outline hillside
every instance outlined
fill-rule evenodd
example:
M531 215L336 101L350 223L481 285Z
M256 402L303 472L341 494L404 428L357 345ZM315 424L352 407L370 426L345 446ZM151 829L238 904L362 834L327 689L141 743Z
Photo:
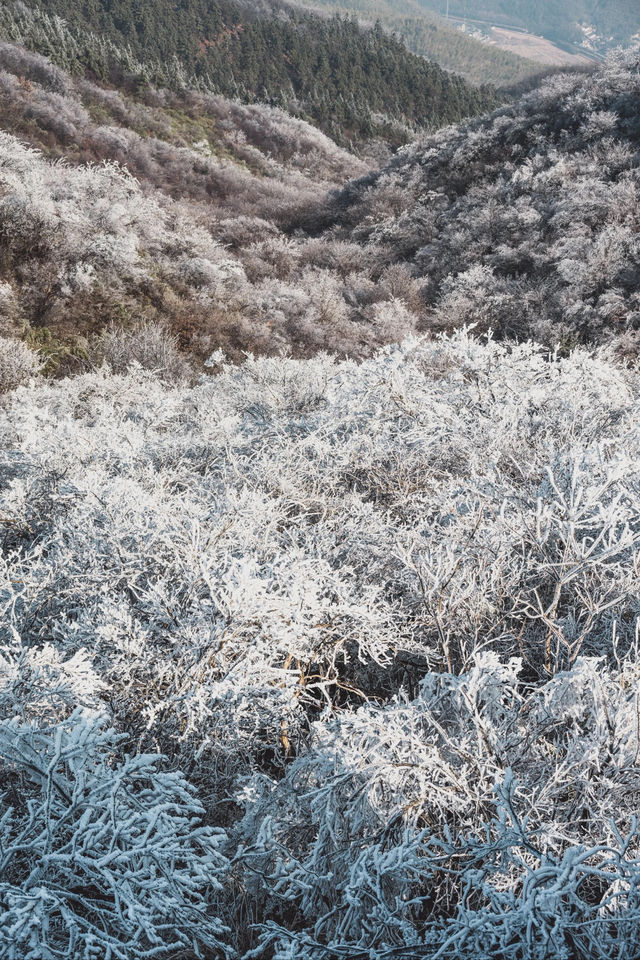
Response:
M423 139L398 152L381 172L364 177L336 195L326 211L308 226L361 245L372 253L407 269L421 286L424 311L421 329L450 329L467 323L505 338L533 338L550 346L601 341L615 337L621 349L636 355L640 322L640 250L637 227L639 193L638 146L640 128L638 52L612 57L605 69L587 76L567 75L552 78L523 99L486 117Z
M187 0L178 6L168 0L118 0L112 3L85 4L71 0L48 0L31 11L19 2L0 5L0 35L48 56L69 73L89 73L89 78L128 84L131 90L150 81L157 87L181 89L187 85L247 102L266 101L313 123L344 145L382 137L395 145L408 140L410 130L441 125L490 108L498 101L491 89L478 89L407 51L403 44L377 29L363 31L354 20L337 17L323 19L287 6L239 3L234 0Z
M315 129L272 106L239 104L204 92L144 90L136 95L66 75L41 57L4 44L0 80L0 121L14 133L2 136L0 234L6 238L1 266L3 326L43 349L50 370L77 371L101 356L100 332L111 324L132 329L140 322L162 323L197 364L219 347L235 358L245 351L310 357L318 348L360 357L409 333L448 330L470 323L501 338L535 339L551 347L610 341L624 354L635 357L638 347L637 141L638 117L637 55L614 59L600 73L554 77L517 103L405 147L377 173Z
M49 370L74 370L92 357L91 339L111 323L130 327L142 321L167 324L192 355L204 357L220 345L232 353L253 347L270 353L320 342L355 342L359 323L340 295L344 280L324 273L322 258L299 248L300 271L296 288L286 283L287 271L276 267L277 259L286 259L289 245L277 224L298 220L303 210L321 202L328 189L367 169L363 162L339 148L319 131L273 107L241 104L197 91L174 94L147 89L142 99L80 79L71 79L47 60L13 45L0 44L0 123L14 133L0 133L0 235L2 239L0 324L6 332L22 335L44 352ZM304 290L324 284L325 294L310 305ZM381 290L376 300L393 296Z
M447 23L445 19L435 15L416 0L325 0L308 0L307 6L332 12L355 13L360 19L373 23L378 19L387 31L395 33L413 53L438 63L443 69L460 74L469 82L476 85L488 84L500 88L509 88L540 75L542 70L541 65L483 42Z

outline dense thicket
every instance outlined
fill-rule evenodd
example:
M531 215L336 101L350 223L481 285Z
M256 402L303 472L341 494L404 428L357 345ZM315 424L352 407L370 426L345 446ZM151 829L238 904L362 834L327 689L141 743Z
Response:
M284 960L454 958L520 960L632 958L640 947L640 836L637 825L640 671L638 640L640 385L638 374L585 351L557 360L530 346L484 345L460 333L452 340L406 343L365 361L250 359L240 368L211 357L211 374L195 386L168 385L139 367L120 377L102 370L71 380L25 387L4 400L0 421L0 629L0 947L9 958L109 956L123 960L235 956Z
M448 328L473 323L502 337L533 338L550 345L597 341L615 336L623 348L636 353L640 313L640 242L638 238L640 111L639 52L612 55L606 67L589 76L565 75L547 80L538 90L486 118L441 132L401 150L381 172L348 186L335 200L332 210L333 237L347 237L407 268L422 286L425 325Z
M396 144L407 140L405 125L434 127L495 106L496 98L489 88L480 90L415 55L380 29L362 30L355 20L338 17L327 19L289 8L238 4L235 0L190 0L177 6L167 0L119 0L110 4L48 1L33 12L21 5L3 3L0 20L6 38L19 41L51 57L66 70L76 72L88 69L104 81L124 72L135 81L174 87L196 82L207 90L247 101L264 100L310 120L343 143L353 139L361 143L379 133ZM66 29L58 20L49 13L64 17Z

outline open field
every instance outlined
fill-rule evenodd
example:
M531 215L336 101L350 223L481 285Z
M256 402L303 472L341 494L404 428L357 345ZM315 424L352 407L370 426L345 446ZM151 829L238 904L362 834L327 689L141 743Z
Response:
M587 64L601 58L586 54L572 53L561 48L545 37L530 33L525 30L497 24L485 20L452 17L448 20L459 27L476 27L490 44L502 50L535 63L547 66L574 66Z
M593 62L589 56L569 53L557 46L548 39L522 31L494 27L491 31L491 37L499 48L541 64L553 66L574 66Z

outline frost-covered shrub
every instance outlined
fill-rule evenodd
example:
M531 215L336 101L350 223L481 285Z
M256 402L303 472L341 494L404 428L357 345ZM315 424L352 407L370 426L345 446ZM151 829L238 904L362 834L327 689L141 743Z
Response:
M415 323L415 318L408 310L403 302L397 299L377 303L371 306L366 313L372 324L376 334L382 342L394 342L402 340L411 334Z
M443 330L474 323L505 338L533 338L548 345L599 342L623 336L637 322L640 255L637 226L639 179L637 145L638 47L614 54L593 74L550 78L529 94L489 115L420 139L397 152L377 174L353 182L333 196L319 221L329 242L357 240L377 260L408 265L414 279L422 279L425 301L437 309L429 320Z
M106 329L94 343L92 352L95 363L106 362L114 373L123 373L130 369L132 365L137 364L144 369L152 371L161 378L170 381L182 379L188 375L190 367L188 361L179 350L177 339L159 325L145 323L129 329L117 328Z
M260 217L241 216L225 218L212 225L212 230L216 238L224 245L234 251L241 251L255 243L262 241L268 238L275 239L281 236L280 232L274 224Z
M6 338L0 336L0 394L14 389L37 374L40 367L36 354L26 346L23 342Z
M16 634L7 642L0 656L0 721L18 717L24 720L44 722L50 724L66 718L79 706L94 710L100 706L100 695L107 687L93 668L89 651L79 650L66 658L61 649L48 642L41 647L25 647Z
M62 95L69 93L71 82L69 77L46 57L13 43L0 42L0 59L3 70L37 83L46 89Z
M151 755L126 756L121 753L121 740L100 715L77 710L65 721L50 726L13 719L0 722L0 763L3 777L0 801L0 948L8 960L27 960L51 956L74 958L100 955L118 960L199 955L204 948L223 956L225 931L212 907L228 865L221 851L223 833L199 825L203 809L180 774L162 771L161 758Z
M286 279L291 275L297 265L298 253L298 247L293 241L287 238L270 238L251 245L243 255L243 263L250 279L258 280L270 277L281 279Z
M243 786L241 796L248 810L241 826L246 862L258 877L270 876L267 886L251 884L255 897L275 896L309 920L303 933L274 922L261 924L261 947L252 956L319 958L343 955L389 958L397 956L491 958L546 960L550 955L567 960L634 955L640 945L640 840L633 797L639 781L635 772L615 805L609 793L637 754L638 662L625 674L603 675L599 661L583 661L527 697L518 681L522 663L484 654L462 677L428 673L413 701L403 696L381 709L370 705L316 727L311 747L277 785L259 777ZM616 752L610 753L611 737L616 736Z
M125 734L90 756L100 784L148 754L160 778L159 753L198 789L208 823L226 829L229 866L224 892L202 894L238 952L281 959L440 957L589 960L594 955L619 960L640 929L637 898L639 845L635 822L638 779L640 464L640 376L602 350L552 356L533 346L478 340L465 331L450 338L405 341L366 360L248 358L233 365L218 350L198 382L167 380L136 362L117 375L105 365L76 378L18 389L0 410L0 627L5 644L0 665L0 719L15 741L76 731L75 706ZM7 753L14 767L7 797L17 824L27 823L35 786L13 792L18 760ZM60 898L75 896L82 861L70 860L56 890ZM178 942L186 927L168 918L165 942ZM367 308L403 313L402 301L382 301ZM330 280L328 302L342 286Z
M394 264L383 271L381 281L390 294L392 298L402 300L409 310L419 314L423 308L422 293L423 283L412 276L411 272L407 265L401 264Z
M359 271L363 272L371 266L372 252L353 242L333 240L324 238L308 239L299 244L299 256L302 264L335 272L344 277Z

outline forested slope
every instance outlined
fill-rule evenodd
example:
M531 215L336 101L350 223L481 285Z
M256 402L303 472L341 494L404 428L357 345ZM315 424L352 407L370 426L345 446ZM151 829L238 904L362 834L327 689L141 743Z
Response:
M448 23L416 0L325 0L305 0L305 4L311 8L354 13L360 18L371 23L379 20L387 31L396 33L410 51L435 62L445 69L462 75L470 82L477 85L488 84L500 88L509 88L542 74L541 65L482 41Z
M395 144L407 141L407 128L432 127L487 110L497 102L491 89L478 89L436 65L412 54L400 43L378 29L362 30L354 19L322 18L282 5L239 3L234 0L188 0L178 6L166 0L119 0L113 3L76 3L69 0L49 0L31 10L20 4L4 2L0 7L0 32L8 39L17 41L51 57L63 69L75 73L89 69L99 80L128 80L135 85L150 81L156 86L178 88L197 85L208 92L219 93L247 102L265 101L311 121L340 142L364 141L379 134Z
M347 187L334 198L327 220L332 237L346 237L408 268L423 292L424 328L449 328L474 323L481 332L491 329L500 337L532 338L552 346L617 338L620 346L636 354L640 311L640 248L637 218L640 183L638 156L640 129L638 52L611 56L607 66L591 75L564 75L546 81L537 91L483 119L443 131L401 150L382 171Z

